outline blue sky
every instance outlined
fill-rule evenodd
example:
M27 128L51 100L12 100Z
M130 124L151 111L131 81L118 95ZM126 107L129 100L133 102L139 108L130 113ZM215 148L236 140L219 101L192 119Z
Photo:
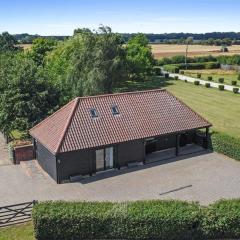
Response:
M135 32L158 33L181 32L191 32L196 33L218 31L235 31L240 32L240 0L151 0L146 1L138 0L119 0L115 1L97 0L18 0L0 0L0 32L7 31L11 33L25 33L47 35L71 35L76 27L88 27L95 30L101 24L108 25L116 32Z

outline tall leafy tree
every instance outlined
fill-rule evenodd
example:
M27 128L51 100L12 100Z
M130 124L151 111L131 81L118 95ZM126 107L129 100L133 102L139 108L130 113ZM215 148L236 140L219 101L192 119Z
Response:
M92 95L104 93L111 93L114 87L117 83L125 78L127 74L126 67L125 52L120 35L113 33L110 28L101 26L97 32L93 32L85 30L81 30L75 31L75 35L62 43L48 56L46 68L49 74L49 78L58 83L64 92L63 101L67 101L71 98L78 96Z
M34 40L33 39L32 47L29 53L30 56L38 66L43 65L44 65L44 60L47 53L53 50L57 44L57 41L53 39L42 38L38 38Z
M56 109L59 103L59 91L53 84L45 79L43 73L32 60L28 58L23 54L16 54L12 59L8 59L10 71L5 71L6 75L5 74L6 83L1 85L0 106L0 130L8 135L14 130L25 131L42 120Z
M148 40L144 34L138 34L132 38L127 42L126 47L126 52L128 65L128 69L130 76L130 78L139 79L145 78L146 76L151 74L153 69L154 61L154 59L152 53L151 48L149 45Z
M4 33L0 34L0 53L3 53L9 51L16 51L20 49L21 48L16 46L18 42L17 41L14 36L11 35L7 32L2 32Z

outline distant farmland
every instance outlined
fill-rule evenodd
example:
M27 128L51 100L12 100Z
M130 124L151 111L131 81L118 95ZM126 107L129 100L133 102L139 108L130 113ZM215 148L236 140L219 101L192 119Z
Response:
M235 45L228 47L229 51L229 52L222 53L220 50L222 46L215 46L195 45L190 45L189 48L189 56L200 56L211 55L215 56L224 55L229 55L240 54L240 45ZM153 44L151 45L153 53L156 59L158 59L164 57L169 57L179 55L184 55L185 53L185 45L169 44Z

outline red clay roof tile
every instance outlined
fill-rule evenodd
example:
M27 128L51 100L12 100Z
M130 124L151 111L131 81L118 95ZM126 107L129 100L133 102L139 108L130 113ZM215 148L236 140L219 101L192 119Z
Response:
M30 130L30 134L55 154L65 152L96 147L118 143L137 139L141 139L156 136L177 132L207 127L212 125L207 121L166 90L159 89L155 90L104 95L78 98L72 101L63 107L58 111ZM99 116L96 118L92 118L89 110L94 107L98 112ZM117 105L120 115L113 115L111 108L113 105Z

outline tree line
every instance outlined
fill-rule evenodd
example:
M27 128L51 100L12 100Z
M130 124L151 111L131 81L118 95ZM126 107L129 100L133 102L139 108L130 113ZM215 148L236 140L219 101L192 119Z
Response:
M189 37L193 37L195 41L193 42L200 44L218 45L222 45L227 41L227 46L230 40L231 44L240 44L240 33L236 32L214 32L210 33L205 33L201 34L191 33L174 33L154 34L156 33L145 34L145 35L149 42L154 43L161 43L180 44L186 39ZM69 37L70 36L48 36L32 35L25 33L21 34L15 34L14 36L16 40L20 43L26 44L27 43L31 43L36 39L41 37L43 38L52 39L60 41L62 41ZM136 36L138 34L132 33L121 33L122 39L126 42L130 39Z
M144 81L146 77L153 74L153 67L155 63L151 51L148 40L144 34L139 34L130 39L126 44L120 34L113 33L110 27L100 26L97 31L91 31L88 29L75 29L74 35L62 41L58 41L54 39L40 38L35 39L30 50L25 51L16 45L17 41L12 35L6 33L0 34L0 131L4 132L6 135L10 135L13 130L24 132L39 122L72 99L78 96L84 96L108 93L112 93L117 86L131 80L140 81Z

